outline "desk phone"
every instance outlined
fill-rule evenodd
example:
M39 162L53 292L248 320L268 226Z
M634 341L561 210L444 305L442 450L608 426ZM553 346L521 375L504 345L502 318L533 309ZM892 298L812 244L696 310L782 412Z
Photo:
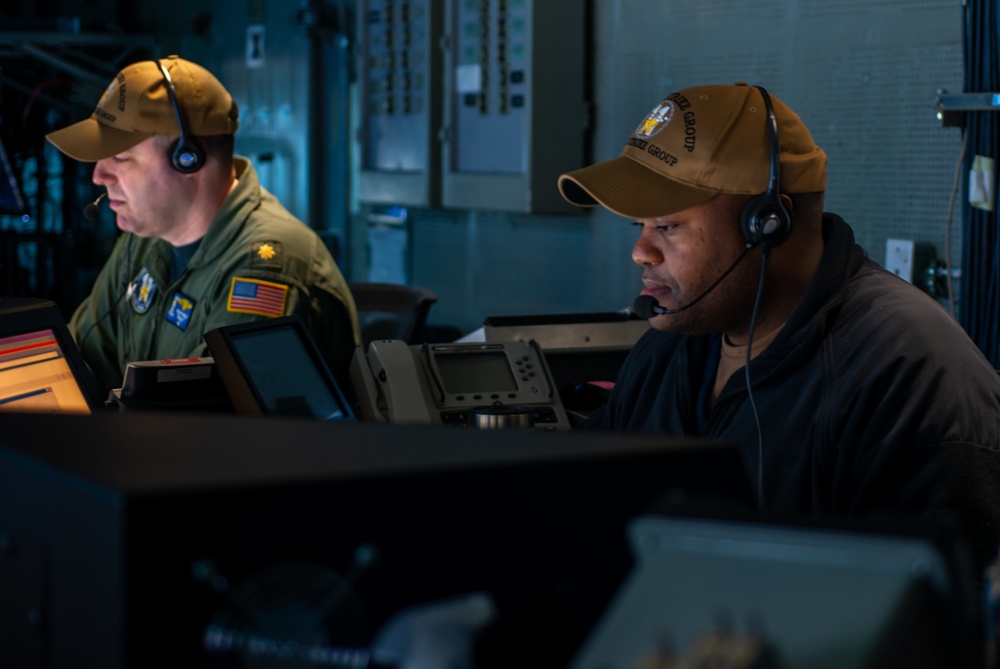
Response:
M358 412L364 421L447 425L487 429L495 429L509 426L528 427L538 430L568 430L570 425L542 352L534 341L479 342L411 345L401 340L377 340L370 343L367 353L357 349L350 368L351 381L358 403Z

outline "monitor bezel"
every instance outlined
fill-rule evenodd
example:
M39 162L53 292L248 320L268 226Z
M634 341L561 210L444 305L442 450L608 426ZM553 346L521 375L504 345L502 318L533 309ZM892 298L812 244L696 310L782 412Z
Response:
M253 372L238 351L235 341L242 336L284 330L293 331L323 382L338 404L343 417L334 422L356 421L356 417L344 391L331 372L301 317L294 314L271 319L234 324L220 327L205 333L204 338L219 375L237 413L259 415L285 415L270 410Z

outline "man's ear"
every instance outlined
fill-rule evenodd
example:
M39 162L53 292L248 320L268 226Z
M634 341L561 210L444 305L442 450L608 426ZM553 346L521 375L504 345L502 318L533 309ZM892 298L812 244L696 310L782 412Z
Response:
M780 197L786 209L790 214L794 214L794 206L792 198L786 194L781 194Z

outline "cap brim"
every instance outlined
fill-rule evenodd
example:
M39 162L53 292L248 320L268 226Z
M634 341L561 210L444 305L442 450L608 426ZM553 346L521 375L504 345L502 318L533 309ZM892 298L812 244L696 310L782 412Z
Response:
M642 219L655 218L679 212L706 201L716 195L717 191L687 185L666 178L627 156L619 157L564 174L559 177L558 186L561 194L568 202L580 206L589 207L600 205L620 216L632 219Z
M129 149L153 135L153 133L127 132L101 124L93 118L89 118L46 135L46 139L68 156L82 162L95 162L118 154Z

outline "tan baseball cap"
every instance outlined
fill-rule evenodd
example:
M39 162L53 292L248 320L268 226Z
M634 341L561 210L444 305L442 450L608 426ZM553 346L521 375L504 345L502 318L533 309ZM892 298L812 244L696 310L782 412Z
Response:
M623 217L634 219L656 218L687 209L720 193L757 194L767 191L771 160L766 108L761 90L741 82L731 85L713 85L690 88L671 93L645 116L633 133L619 157L561 175L557 183L563 197L572 204L587 207L600 205ZM780 191L788 194L825 191L827 154L817 146L798 115L771 94L780 145Z
M46 139L67 155L82 162L93 162L116 155L155 135L180 136L179 122L168 92L166 79L154 60L147 60L134 63L122 69L108 86L89 118L46 135ZM238 107L228 92L213 74L199 65L172 55L159 61L167 71L174 84L178 104L184 116L188 134L198 136L235 133L238 126Z

